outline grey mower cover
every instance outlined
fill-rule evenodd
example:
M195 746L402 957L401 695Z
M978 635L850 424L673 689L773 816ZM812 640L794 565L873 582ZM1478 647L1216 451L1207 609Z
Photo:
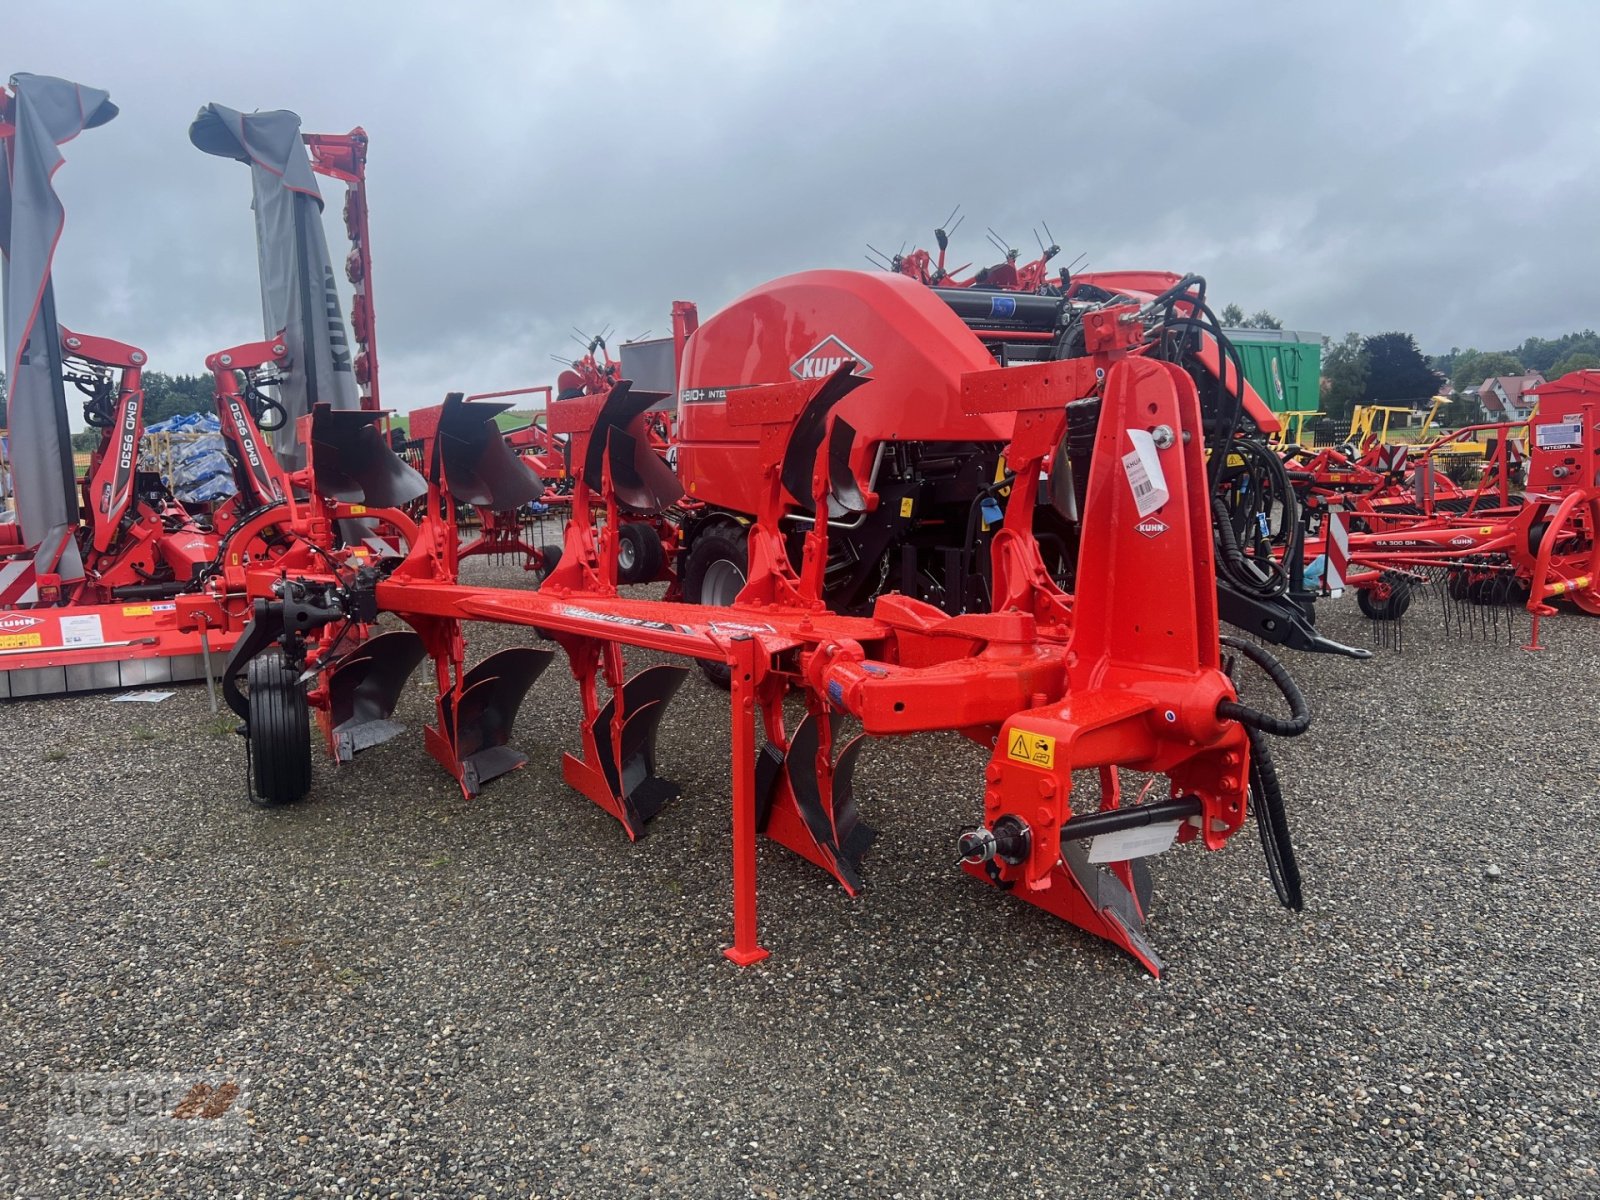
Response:
M323 202L300 132L299 115L283 110L245 114L218 104L203 106L189 129L190 141L202 151L246 163L251 169L265 337L284 336L290 362L277 396L289 418L269 436L279 461L290 470L305 466L304 452L296 438L296 422L321 401L336 409L359 409L360 398L321 215Z
M79 512L50 266L64 223L64 210L53 188L53 175L65 159L57 149L82 131L109 122L119 111L105 92L54 77L18 74L11 77L15 134L5 140L4 170L0 170L0 281L3 285L5 365L9 397L9 461L23 543L35 547L36 572L58 574L64 582L77 582L85 576L76 540Z

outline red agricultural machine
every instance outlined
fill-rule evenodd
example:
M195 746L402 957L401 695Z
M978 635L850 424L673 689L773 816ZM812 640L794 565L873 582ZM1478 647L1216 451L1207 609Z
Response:
M256 203L268 338L211 355L221 433L234 467L236 495L202 512L185 509L156 472L142 465L144 352L58 327L48 267L64 219L50 182L63 141L116 115L105 94L62 80L20 75L0 95L0 131L6 150L7 349L11 389L10 465L16 478L19 522L0 525L0 695L13 697L211 677L210 651L229 647L250 615L245 597L220 583L243 562L280 555L288 543L275 515L310 497L303 475L308 435L332 438L357 477L371 472L355 444L367 436L347 418L323 418L314 429L303 420L319 403L369 410L367 425L376 418L378 381L364 179L365 133L301 136L293 114L241 114L212 105L192 131L201 148L247 161L257 174ZM354 355L340 316L313 172L346 183L345 223L353 245L345 268L353 289ZM72 463L64 387L69 382L85 393L84 420L101 434L81 482ZM384 531L350 541L370 553ZM372 520L345 522L347 534L368 532ZM323 446L324 477L337 456Z
M538 541L547 494L563 495L568 474L565 446L537 421L503 433L497 425L483 425L470 432L470 443L457 447L464 459L476 462L474 488L462 487L460 558L484 557L499 561L521 558L524 569L544 578L559 560L560 546ZM439 432L425 412L412 421L407 451L414 452L418 462L427 461L435 451L433 443ZM467 396L468 402L508 401L521 396L541 396L547 409L554 390L548 385ZM492 445L498 438L509 453L501 454ZM509 410L511 404L497 404L496 414Z
M1070 268L1061 268L1053 280L1048 273L1048 264L1061 252L1053 237L1048 245L1034 232L1040 251L1039 258L1020 264L1021 252L1004 241L991 228L985 232L989 242L1003 257L1000 263L978 269L971 277L963 278L962 273L970 269L972 264L947 269L946 258L951 238L964 220L958 206L935 232L937 251L933 253L922 247L890 256L869 247L869 260L889 271L909 277L927 286L947 288L976 288L985 290L1037 294L1062 294L1071 282ZM1051 237L1047 224L1044 235Z
M946 729L990 749L991 760L957 853L970 874L1115 943L1155 971L1160 963L1141 931L1150 896L1143 858L1178 841L1218 849L1255 813L1282 900L1297 908L1300 886L1264 734L1302 733L1309 711L1285 669L1257 644L1219 636L1213 553L1217 488L1205 456L1208 422L1193 374L1167 357L1190 320L1175 306L1110 305L1083 315L1083 355L1002 369L937 295L907 282L819 271L764 289L769 324L785 289L878 309L870 359L807 307L786 319L805 343L783 381L738 382L714 398L698 394L742 320L746 347L765 347L761 304L739 304L686 336L684 424L708 417L751 464L740 584L721 607L619 597L607 546L623 508L660 511L675 503L681 480L650 446L651 417L668 399L625 382L551 405L550 432L569 438L575 496L562 561L537 592L462 585L453 507L472 498L480 462L465 431L492 429L496 408L453 398L413 419L437 431L422 465L428 493L405 557L338 561L329 520L286 514L292 537L330 552L246 569L255 617L225 669L225 691L249 734L252 794L266 805L298 800L310 785L307 707L316 708L338 756L388 735L394 703L415 663L432 658L438 703L425 743L468 795L525 760L510 744L518 705L559 650L579 685L579 750L564 757L565 779L638 837L677 791L658 771L657 726L687 668L661 664L629 677L623 654L632 645L722 667L732 691L734 961L764 958L756 933L755 841L763 832L856 890L872 834L854 790L854 767L870 736ZM852 521L886 499L891 512L938 496L882 469L891 454L926 470L936 459L925 445L914 456L857 433L875 391L886 410L908 393L959 430L958 441L994 449L978 485L1011 492L984 544L987 611L956 612L889 590L862 594L858 616L831 610L829 573L843 536L834 521L808 519L837 505ZM1088 407L1074 456L1073 593L1058 587L1035 529L1040 485ZM469 667L462 623L486 620L522 625L556 644L507 649ZM1236 658L1257 663L1292 711L1280 718L1241 703L1231 674ZM1167 776L1165 794L1150 803L1124 803L1121 767ZM1244 419L1240 393L1211 387L1210 427L1230 432ZM1075 799L1074 772L1096 771L1098 794ZM364 641L379 612L408 625ZM679 469L691 489L706 477L692 460ZM806 715L791 725L784 703L795 692ZM684 430L679 452L706 445ZM1117 581L1161 578L1159 589Z
M1280 463L1252 433L1272 426L1272 416L1250 389L1204 301L1204 283L1196 278L1138 271L1101 276L1095 299L1064 296L925 287L896 273L813 271L774 280L744 295L702 323L681 303L684 331L672 341L676 354L635 370L623 346L624 370L635 384L677 393L676 472L693 510L682 515L678 572L686 600L728 604L746 587L749 534L764 493L768 448L754 430L730 423L728 399L749 386L822 378L848 359L880 386L840 402L831 470L839 483L820 510L830 526L821 592L828 609L845 613L868 612L879 596L898 592L955 614L988 611L995 601L989 547L1014 499L1016 478L1001 455L1018 417L1005 411L972 415L961 409L961 378L973 371L1093 357L1118 336L1107 313L1138 312L1142 340L1130 353L1177 363L1191 376L1201 397L1212 504L1222 618L1264 639L1300 648L1364 654L1319 638L1311 623L1311 596L1289 586L1298 574L1277 564L1285 548L1298 560L1299 522L1293 491ZM1046 481L1033 495L1035 531L1048 572L1062 587L1073 587L1083 492L1099 409L1092 397L1071 410L1064 440L1046 462ZM815 513L802 508L784 515L781 530L790 561L798 565ZM1145 536L1161 536L1158 520Z
M521 472L496 452L485 456L475 473L489 487L477 488L475 501L458 486L464 499L457 512L467 520L460 557L522 557L524 568L542 579L560 562L561 546L531 541L547 514L563 522L575 517L614 547L618 582L627 583L668 581L670 598L677 598L677 580L671 566L677 554L680 511L630 509L625 499L618 502L609 522L613 536L594 526L593 515L606 507L595 490L583 488L571 461L570 438L548 423L553 401L566 411L578 407L593 417L597 403L623 382L620 362L611 357L603 334L587 340L584 354L575 360L559 359L565 366L555 385L468 396L467 402L505 399L534 393L544 396L547 419L502 434ZM673 435L672 414L654 410L647 419L645 445L662 459L667 459ZM475 433L473 455L485 451ZM574 507L586 505L580 518ZM419 442L424 458L430 452Z
M117 115L106 93L57 78L18 74L0 92L0 142L5 157L0 178L0 246L6 258L5 362L9 393L8 467L15 485L16 520L0 522L0 699L210 677L210 650L228 648L232 635L223 610L201 585L219 550L219 532L209 515L188 512L157 475L140 464L145 352L121 342L74 332L59 324L50 269L65 217L51 180L62 159L58 146ZM83 420L100 435L81 481L74 462L67 408L67 383L84 393Z
M463 585L457 506L515 507L530 478L493 423L504 406L452 398L414 417L417 469L395 454L377 399L364 207L349 208L358 354L346 339L320 225L319 168L359 185L365 139L302 139L293 113L240 113L209 105L190 130L198 147L251 166L263 269L264 338L211 355L220 417L239 470L240 501L205 532L209 554L183 591L225 625L250 615L223 669L223 694L244 722L251 793L263 805L297 801L311 786L310 713L338 763L393 737L396 699L422 659L431 659L437 701L424 743L468 795L526 761L511 745L519 704L559 651L578 685L578 748L564 757L565 779L638 838L678 792L658 770L657 728L688 667L661 664L629 676L624 651L633 646L721 667L731 691L734 962L763 959L756 923L756 841L763 833L857 891L872 837L853 778L867 738L946 730L983 745L991 757L955 848L968 874L1116 944L1155 972L1161 963L1142 931L1151 896L1144 859L1179 842L1218 851L1254 814L1280 900L1299 908L1300 884L1266 736L1304 733L1310 712L1284 667L1256 643L1219 634L1219 598L1246 596L1256 631L1325 649L1259 545L1238 537L1268 515L1241 431L1260 416L1194 277L1171 278L1143 299L1054 297L926 287L898 277L815 271L760 287L700 326L690 305L675 312L671 387L655 392L620 377L550 405L549 435L565 439L572 503L561 561L537 591ZM738 579L720 607L618 595L619 540L631 514L657 514L684 531L688 568L725 563ZM520 645L469 665L464 623L485 620L524 626L554 646ZM105 102L65 84L41 111L50 148ZM1286 718L1241 701L1234 668L1247 663L1288 703ZM1153 800L1124 798L1122 768L1166 779ZM117 486L119 416L90 473ZM34 545L62 561L79 540L48 525ZM915 585L897 590L863 563L874 552ZM138 362L125 362L117 401L136 406ZM128 348L80 343L101 367ZM36 324L11 364L33 369ZM10 105L19 132L36 118L26 103ZM739 537L741 558L707 551ZM679 470L661 453L675 437ZM676 393L681 424L663 415Z
M1349 584L1360 589L1363 612L1380 621L1398 621L1409 608L1417 585L1437 582L1447 621L1456 627L1481 626L1500 629L1494 609L1524 606L1533 619L1529 648L1539 648L1540 619L1555 612L1552 601L1568 601L1584 612L1600 612L1600 371L1578 371L1538 387L1539 413L1525 425L1489 425L1458 431L1451 439L1486 432L1494 444L1479 484L1455 504L1431 504L1421 495L1411 512L1352 507L1348 540ZM1525 458L1513 448L1523 432L1530 436ZM1525 471L1526 491L1513 493L1512 480ZM1439 442L1419 456L1425 467Z

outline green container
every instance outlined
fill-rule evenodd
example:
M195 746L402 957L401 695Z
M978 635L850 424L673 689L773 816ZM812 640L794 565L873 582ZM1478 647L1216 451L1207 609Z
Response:
M1224 331L1239 353L1243 362L1245 377L1273 411L1317 411L1320 407L1320 375L1322 334L1303 331L1259 329L1229 329Z

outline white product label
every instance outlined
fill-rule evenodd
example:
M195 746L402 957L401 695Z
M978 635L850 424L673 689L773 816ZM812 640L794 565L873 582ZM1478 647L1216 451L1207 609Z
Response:
M1172 846L1176 838L1181 822L1175 820L1126 829L1096 836L1090 840L1088 859L1090 863L1115 862L1144 857L1163 852Z
M62 646L82 646L103 644L104 640L101 618L98 614L63 616L59 620Z
M1574 448L1582 445L1582 421L1572 421L1539 425L1535 427L1537 445L1539 449L1548 450Z
M1134 449L1122 457L1122 464L1131 489L1138 515L1143 518L1165 505L1170 497L1154 438L1148 431L1131 429L1127 432Z

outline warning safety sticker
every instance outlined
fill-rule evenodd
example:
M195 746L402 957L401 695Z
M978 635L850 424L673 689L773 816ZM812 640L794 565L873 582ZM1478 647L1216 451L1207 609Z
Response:
M1055 737L1013 728L1006 736L1008 757L1012 760L1047 769L1053 769L1054 765L1056 741Z

